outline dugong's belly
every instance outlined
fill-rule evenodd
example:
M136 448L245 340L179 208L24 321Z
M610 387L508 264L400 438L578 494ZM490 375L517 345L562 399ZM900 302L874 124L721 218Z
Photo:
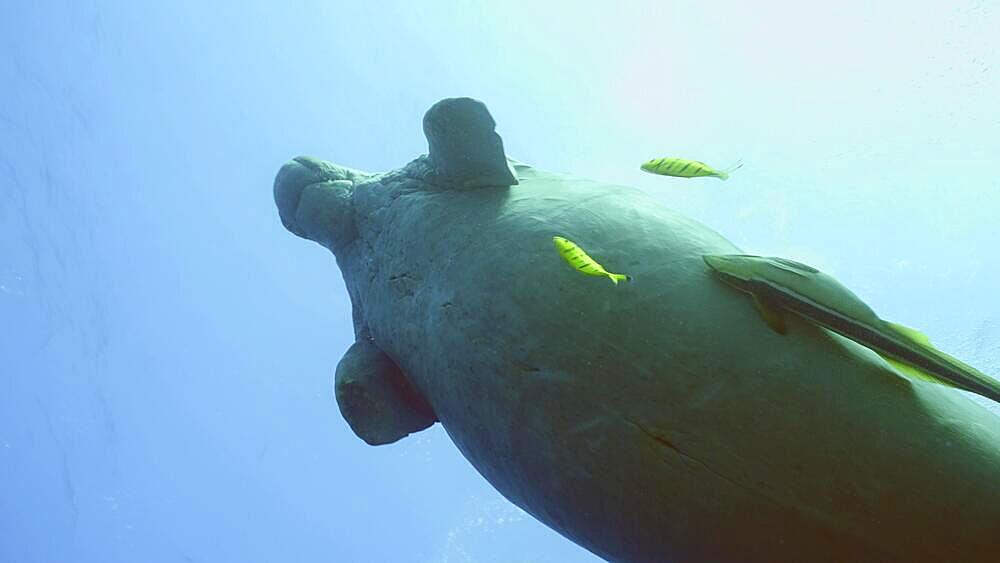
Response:
M794 318L785 337L772 332L759 317L749 298L712 279L701 255L739 251L713 231L662 208L639 193L520 168L521 185L505 190L412 195L398 205L420 219L419 224L399 216L387 247L400 257L378 273L364 297L366 320L378 345L393 357L424 395L463 454L507 498L570 538L609 559L623 561L717 561L976 560L1000 539L1000 421L961 392L900 378L870 351ZM635 281L615 287L608 279L584 276L570 269L552 249L553 234L574 240L609 270L631 274Z

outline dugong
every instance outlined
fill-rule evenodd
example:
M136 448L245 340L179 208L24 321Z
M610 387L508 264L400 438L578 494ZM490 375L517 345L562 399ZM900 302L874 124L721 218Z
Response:
M281 167L273 187L281 222L292 233L319 243L334 253L351 299L356 340L335 369L335 396L344 418L359 437L372 445L391 443L439 421L465 457L506 498L569 539L611 562L713 561L996 561L1000 552L1000 418L962 391L903 377L871 350L797 317L788 319L786 335L778 334L761 321L752 301L714 278L702 256L743 253L715 231L662 206L639 190L545 171L507 158L487 107L472 98L452 98L435 103L423 117L429 152L395 171L374 174L300 156ZM633 281L616 285L570 269L551 245L555 235L573 240L610 271L628 273Z

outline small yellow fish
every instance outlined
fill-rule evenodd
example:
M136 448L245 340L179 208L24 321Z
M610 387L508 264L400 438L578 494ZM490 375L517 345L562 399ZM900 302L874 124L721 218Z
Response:
M699 161L670 157L649 160L642 164L640 168L645 171L655 174L685 178L702 177L715 177L725 180L729 177L729 174L742 166L741 161L725 170L718 171Z
M608 276L616 286L620 281L628 281L632 278L627 275L610 273L602 266L583 251L584 250L568 239L558 236L554 236L553 239L556 249L562 258L571 266L578 271L584 274L594 276Z

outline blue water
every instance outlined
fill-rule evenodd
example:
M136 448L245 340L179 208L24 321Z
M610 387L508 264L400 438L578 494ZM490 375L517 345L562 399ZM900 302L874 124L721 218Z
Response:
M504 501L461 456L438 426L389 446L369 447L352 435L332 397L332 370L353 339L349 300L330 254L283 230L269 191L276 169L290 157L305 153L374 172L398 167L427 149L419 123L426 108L442 97L470 95L488 104L510 155L541 167L639 187L724 234L749 252L797 258L834 274L887 318L923 329L943 349L991 374L1000 373L1000 185L996 166L1000 145L1000 8L993 2L961 2L933 7L855 2L816 8L783 1L756 8L733 2L634 2L619 8L584 9L570 2L215 2L148 3L8 0L0 3L0 562L586 562L598 560ZM642 160L676 153L723 166L741 157L747 164L727 182L670 180L637 171Z

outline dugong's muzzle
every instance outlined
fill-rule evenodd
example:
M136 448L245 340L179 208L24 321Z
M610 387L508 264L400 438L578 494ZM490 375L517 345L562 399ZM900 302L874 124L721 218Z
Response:
M354 211L352 198L356 181L366 178L368 174L309 157L300 155L284 165L279 171L274 184L274 196L282 223L288 230L301 237L315 241L335 252L356 238Z

